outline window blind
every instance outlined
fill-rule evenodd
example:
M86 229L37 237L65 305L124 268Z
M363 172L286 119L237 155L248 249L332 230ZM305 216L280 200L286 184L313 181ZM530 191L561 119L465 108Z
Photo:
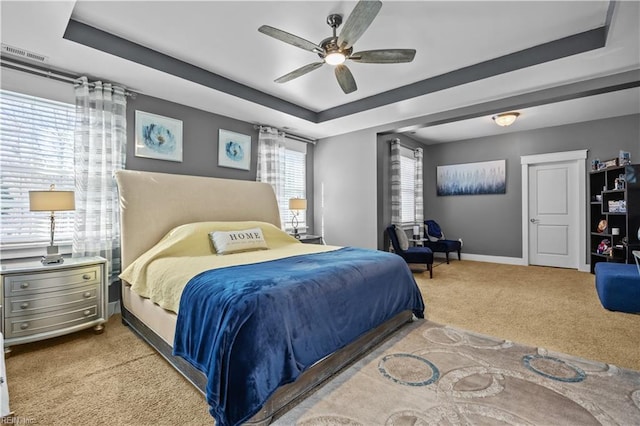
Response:
M285 140L285 184L283 205L280 211L284 211L283 224L286 230L292 230L291 222L294 214L289 210L289 198L306 198L306 144L288 139ZM298 229L304 231L306 228L306 211L300 211L298 215Z
M401 219L403 224L413 224L415 220L415 161L414 154L412 150L401 147L401 195L402 199L401 208Z
M73 148L75 113L74 105L4 90L0 91L0 248L11 248L33 243L40 243L47 245L50 239L50 214L46 212L29 212L29 190L48 190L51 184L55 184L57 190L74 190L74 157ZM73 227L73 212L56 212L55 244L70 243L72 239Z

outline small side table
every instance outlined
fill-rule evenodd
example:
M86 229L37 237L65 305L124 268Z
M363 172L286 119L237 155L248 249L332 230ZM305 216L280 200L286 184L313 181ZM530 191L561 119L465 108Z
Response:
M429 240L426 238L420 238L416 239L412 238L409 238L408 241L413 244L414 248L416 246L424 246L424 242Z
M324 245L324 242L322 237L320 236L308 234L303 234L305 235L300 235L299 241L306 244L313 244Z
M108 288L106 272L106 259L99 257L85 257L83 258L65 258L64 263L45 265L35 260L1 263L0 268L0 331L4 336L4 351L6 357L11 352L11 346L59 336L87 328L92 327L97 334L101 333L108 318Z

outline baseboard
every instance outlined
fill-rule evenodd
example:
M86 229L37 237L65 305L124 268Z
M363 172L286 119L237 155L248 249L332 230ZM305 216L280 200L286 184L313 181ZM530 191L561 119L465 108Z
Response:
M114 301L116 302L109 302L108 307L108 317L111 317L112 315L121 313L120 306L120 302L118 301Z
M528 264L521 258L517 258L501 256L482 255L474 254L470 254L462 252L461 255L461 259L466 260L476 261L483 262L504 264L515 265L521 265L525 266ZM457 259L457 253L451 252L449 256L451 262L455 262ZM445 258L444 253L434 253L434 256L440 258Z
M484 262L504 264L526 266L529 264L522 258L517 258L500 256L480 255L475 254L461 253L461 257L463 260L467 260ZM577 270L583 272L590 272L590 264L582 264L578 266ZM450 260L457 260L457 253L451 252L449 256ZM445 259L445 254L443 253L434 253L434 257Z

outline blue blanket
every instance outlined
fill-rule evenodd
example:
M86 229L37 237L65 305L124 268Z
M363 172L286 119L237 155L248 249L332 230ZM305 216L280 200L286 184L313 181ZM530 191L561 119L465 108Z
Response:
M424 303L411 272L402 258L396 255L379 251L353 248L344 248L334 251L293 257L254 264L205 271L189 281L181 297L174 344L174 354L182 357L206 374L208 380L206 395L210 410L218 426L235 425L247 420L257 413L266 401L279 386L293 381L306 369L322 358L345 346L366 332L405 310L412 310L416 316L423 318Z

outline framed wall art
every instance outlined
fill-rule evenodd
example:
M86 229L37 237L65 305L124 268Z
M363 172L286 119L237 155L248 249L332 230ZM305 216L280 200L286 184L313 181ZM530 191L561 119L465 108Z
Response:
M506 160L491 161L452 165L442 166L437 166L437 178L436 183L438 196L459 195L494 194L502 194L506 193Z
M218 166L247 170L250 170L251 150L251 136L222 129L219 130L218 151Z
M171 161L182 162L183 138L183 125L181 120L166 117L141 111L135 111L135 156L140 157Z

